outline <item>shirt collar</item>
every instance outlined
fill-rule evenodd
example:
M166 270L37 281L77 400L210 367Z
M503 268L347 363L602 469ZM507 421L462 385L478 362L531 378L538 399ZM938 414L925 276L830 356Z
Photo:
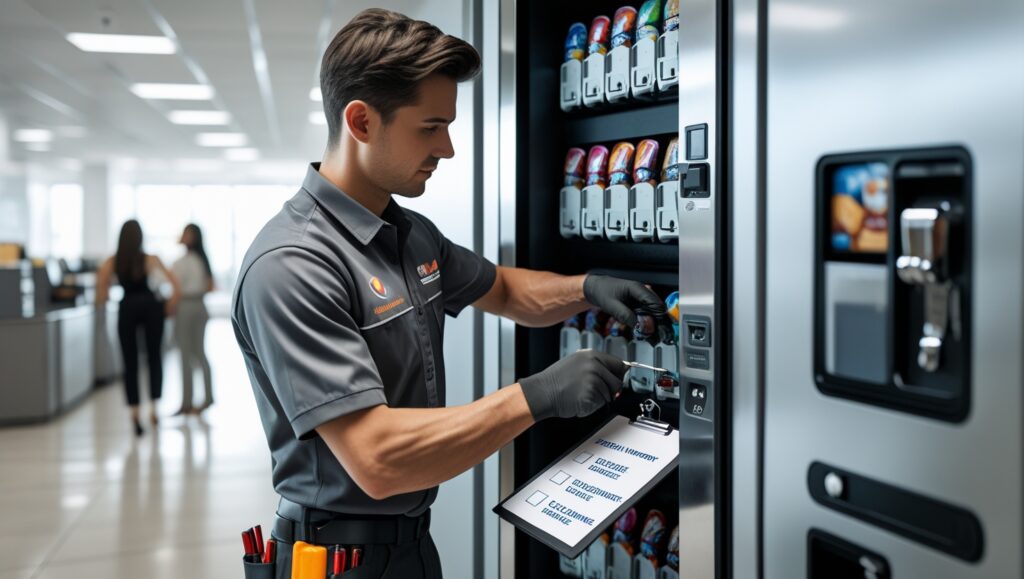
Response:
M320 163L316 162L310 164L302 188L315 198L318 203L364 245L368 245L383 228L397 227L400 232L405 233L410 225L408 218L400 206L392 199L383 214L383 218L376 215L346 194L319 173Z

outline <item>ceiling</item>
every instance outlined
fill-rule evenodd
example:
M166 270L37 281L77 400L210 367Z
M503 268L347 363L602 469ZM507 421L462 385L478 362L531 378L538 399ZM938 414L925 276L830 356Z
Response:
M326 126L312 124L308 117L322 105L309 99L310 89L317 86L320 55L334 33L357 12L372 5L384 5L413 17L429 19L447 32L460 35L463 26L460 0L405 0L377 2L366 0L41 0L0 0L0 122L10 133L23 128L46 128L55 132L50 152L31 152L21 143L9 142L8 155L13 162L70 159L88 163L122 159L221 159L224 150L197 146L194 138L201 132L243 132L251 146L258 149L262 160L319 159L326 140ZM82 52L64 38L69 32L79 32L177 36L181 51L172 55L137 55ZM136 82L198 83L207 79L217 93L214 101L162 101L141 99L128 90ZM170 123L167 112L175 110L227 110L233 121L226 127L181 126ZM261 80L259 44L265 52L267 74Z

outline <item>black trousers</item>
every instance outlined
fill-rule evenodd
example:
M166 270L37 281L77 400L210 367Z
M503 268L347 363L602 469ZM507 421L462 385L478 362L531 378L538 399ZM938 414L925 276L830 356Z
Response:
M440 560L435 544L428 532L421 539L397 545L380 544L362 545L363 557L361 566L345 572L340 576L345 579L443 579ZM275 569L275 579L291 579L292 544L279 541Z
M120 304L118 320L118 332L124 363L124 381L127 403L131 406L139 405L138 331L140 327L144 330L149 376L150 399L155 401L161 397L163 375L161 351L165 317L163 304L150 294L141 296L127 296Z

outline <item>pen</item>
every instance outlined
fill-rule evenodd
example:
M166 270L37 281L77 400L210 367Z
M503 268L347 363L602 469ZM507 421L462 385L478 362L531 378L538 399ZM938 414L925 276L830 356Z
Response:
M669 370L652 366L637 362L627 361L622 362L628 367L645 369L657 372L664 373L669 372Z

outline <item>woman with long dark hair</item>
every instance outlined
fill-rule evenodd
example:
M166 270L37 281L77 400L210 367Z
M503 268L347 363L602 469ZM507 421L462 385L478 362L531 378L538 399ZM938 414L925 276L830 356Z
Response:
M182 406L176 414L199 414L213 405L213 396L210 365L205 352L205 330L209 317L204 301L204 295L214 290L212 271L204 246L202 231L196 224L188 224L183 231L180 242L186 249L186 254L172 265L172 270L179 279L183 297L176 316L174 327L175 338L181 354L183 386ZM203 403L197 406L193 405L193 377L196 369L201 370L204 382L205 394Z
M124 360L124 377L125 391L136 435L141 436L144 432L140 418L139 378L137 333L140 327L144 331L147 361L149 372L149 388L151 404L150 421L155 427L158 423L156 405L161 396L163 376L161 349L165 316L173 316L180 297L180 289L176 278L156 256L146 254L143 250L143 232L137 220L128 220L121 228L116 254L103 263L97 274L97 306L104 312L110 286L115 275L124 292L118 315L118 333ZM156 271L161 271L173 287L172 297L164 304L149 286L149 276Z

